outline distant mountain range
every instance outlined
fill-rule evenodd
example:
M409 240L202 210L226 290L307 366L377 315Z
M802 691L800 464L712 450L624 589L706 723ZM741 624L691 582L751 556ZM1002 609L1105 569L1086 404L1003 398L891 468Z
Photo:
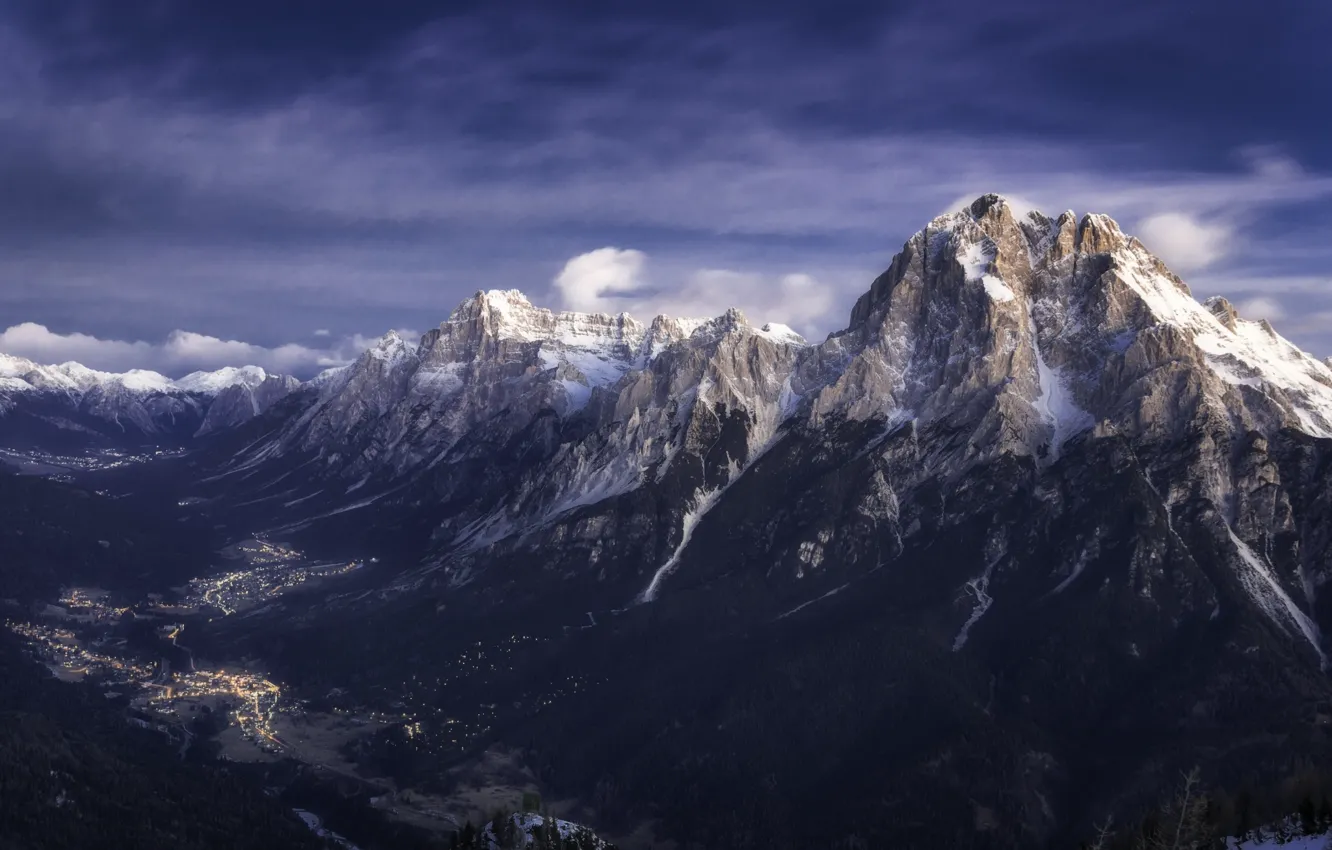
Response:
M265 410L302 384L294 377L269 374L257 366L229 367L210 372L194 372L176 381L145 369L116 374L93 370L74 362L44 366L22 358L0 353L0 433L42 443L57 435L63 443L136 445L183 441L237 426Z

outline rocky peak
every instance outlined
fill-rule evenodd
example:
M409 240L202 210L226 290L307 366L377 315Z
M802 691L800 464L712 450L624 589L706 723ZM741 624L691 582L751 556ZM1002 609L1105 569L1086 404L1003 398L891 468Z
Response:
M750 323L740 310L736 308L729 308L725 313L715 318L701 322L689 337L701 340L716 340L729 334L751 329Z
M205 395L214 396L232 386L256 387L266 381L270 376L262 367L254 366L226 367L213 371L195 371L173 382L175 387L189 392L198 392Z
M395 364L415 353L416 346L402 337L396 330L390 330L380 338L362 354L362 359L367 359Z
M1237 330L1237 324L1239 317L1237 310L1226 298L1219 296L1214 296L1207 299L1203 304L1219 322L1229 330L1233 332Z
M1126 238L1115 220L1106 215L1089 213L1084 216L1078 226L1076 244L1079 251L1088 254L1111 253L1123 247L1126 242Z
M993 211L997 209L1001 210L1007 208L1007 200L1000 195L992 193L987 193L976 199L969 207L970 213L973 218L978 220L988 215Z
M1010 451L1054 459L1065 441L1096 427L1173 436L1201 419L1264 431L1285 425L1317 436L1332 435L1332 372L1278 336L1269 324L1243 321L1223 299L1204 306L1193 299L1186 285L1142 244L1106 215L1065 213L1054 219L1034 211L1017 220L1003 197L987 194L957 213L940 216L912 237L853 309L850 326L797 365L796 391L813 395L813 413L819 417L838 412L857 418L915 419L923 426L940 420L965 429L975 461ZM1200 390L1181 396L1175 389L1186 372Z
M195 436L201 436L228 430L264 413L277 403L301 387L301 381L291 376L265 374L262 380L255 381L256 373L251 373L242 380L237 380L216 392L213 399ZM257 369L258 374L263 374L263 370Z

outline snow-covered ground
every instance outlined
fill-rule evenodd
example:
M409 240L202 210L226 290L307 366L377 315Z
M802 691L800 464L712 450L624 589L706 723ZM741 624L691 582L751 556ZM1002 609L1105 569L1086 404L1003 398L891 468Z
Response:
M576 823L560 819L555 819L555 825L562 840L569 839L580 841L580 846L591 847L606 847L605 842L586 827ZM528 812L510 815L516 827L524 833L528 845L535 843L535 839L541 835L545 822L545 816L537 813ZM492 823L487 823L483 829L482 834L487 841L491 850L502 850L496 837Z
M1275 850L1280 847L1284 850L1324 850L1332 847L1332 835L1326 834L1311 836L1300 835L1301 830L1297 821L1292 820L1284 831L1293 837L1283 838L1274 830L1261 830L1257 836L1241 841L1234 838L1227 839L1226 846L1229 850Z
M319 837L327 839L344 850L360 850L357 846L342 836L325 828L320 817L312 812L302 809L294 809L294 811L306 825L310 829Z

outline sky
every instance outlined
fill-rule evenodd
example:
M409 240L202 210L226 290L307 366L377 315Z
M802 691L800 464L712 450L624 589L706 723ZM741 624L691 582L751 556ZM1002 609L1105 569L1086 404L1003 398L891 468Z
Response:
M814 338L843 326L854 300L928 219L990 191L1047 211L1107 212L1159 254L1202 296L1222 294L1321 358L1332 353L1332 59L1323 42L1332 28L1332 4L1306 0L1114 3L972 0L874 3L698 0L540 3L346 2L342 0L8 0L0 6L0 351L53 363L73 358L100 369L152 368L171 375L245 361L304 376L344 360L391 327L415 334L442 321L461 300L480 289L520 289L541 307L712 316L734 304L756 322L781 321Z

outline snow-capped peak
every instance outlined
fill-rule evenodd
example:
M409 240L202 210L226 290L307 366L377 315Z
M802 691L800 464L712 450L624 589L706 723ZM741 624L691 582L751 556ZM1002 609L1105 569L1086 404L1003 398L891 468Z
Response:
M0 353L0 376L9 377L18 377L35 368L36 364L30 360L12 355Z
M386 370L392 370L401 364L415 357L417 353L417 346L403 338L396 330L390 330L364 352L360 360L377 363L377 367Z
M109 427L113 435L135 431L143 435L176 434L201 422L200 434L235 425L259 414L301 385L290 376L271 375L258 366L228 367L209 372L197 371L175 381L153 370L133 369L120 373L95 370L73 361L55 365L42 365L20 357L0 354L0 416L8 413L28 398L43 398L64 408L69 416L91 418L95 430ZM67 422L56 427L84 428L81 424Z
M56 390L75 393L85 393L95 388L122 390L140 394L167 391L173 388L173 383L169 378L154 371L135 369L122 373L114 373L95 370L73 361L55 365L42 365L21 357L0 354L0 376L9 379L8 383L14 386L20 381L35 389Z
M133 369L124 373L111 376L109 380L113 383L118 383L126 389L137 392L162 392L174 388L172 380L161 374L151 370Z
M211 372L197 371L189 374L173 382L175 388L189 392L197 392L207 395L216 395L228 387L240 385L253 388L264 382L270 376L263 368L256 366L245 366L241 367L225 367Z
M214 396L228 387L239 385L255 387L271 376L259 366L225 367L211 372L195 371L175 381L153 370L133 369L120 373L96 370L74 361L53 365L43 365L22 357L0 354L0 377L19 380L35 388L84 393L99 387L105 390L120 389L136 394L182 392Z
M787 325L779 323L767 323L761 327L757 333L772 341L783 344L798 345L807 345L805 338Z

